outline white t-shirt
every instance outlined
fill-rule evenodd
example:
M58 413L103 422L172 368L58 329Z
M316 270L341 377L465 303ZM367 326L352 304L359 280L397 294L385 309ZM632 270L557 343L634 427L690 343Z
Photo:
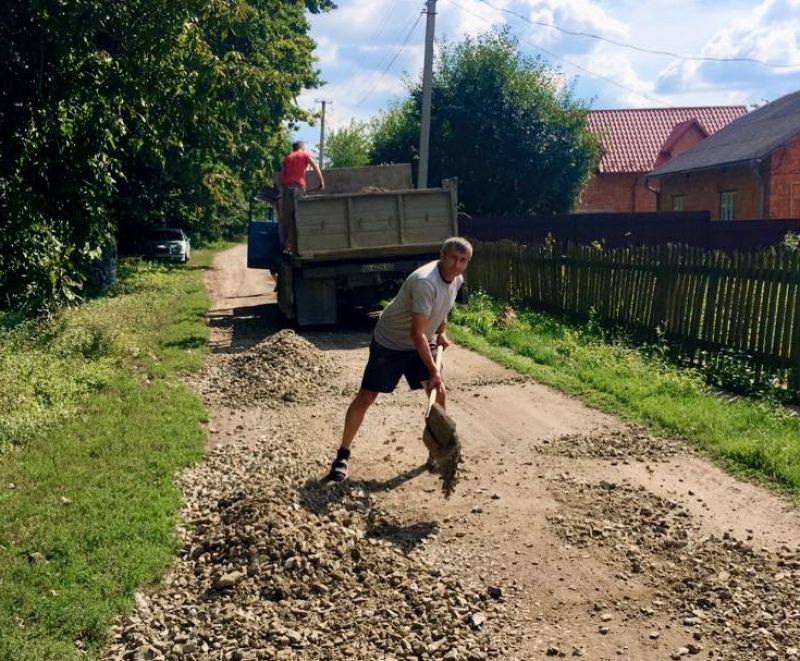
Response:
M396 350L414 350L415 346L411 338L412 314L417 313L428 315L428 323L425 329L427 339L432 340L438 328L446 318L454 303L459 289L465 280L461 274L449 283L442 278L438 268L438 259L422 266L408 276L395 298L384 310L377 323L374 333L375 340L384 347Z

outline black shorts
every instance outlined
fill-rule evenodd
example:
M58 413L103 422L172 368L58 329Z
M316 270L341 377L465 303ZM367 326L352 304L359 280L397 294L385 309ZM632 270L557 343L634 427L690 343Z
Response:
M370 391L384 393L390 393L394 391L401 377L404 376L412 391L423 388L422 382L428 380L430 376L428 370L416 350L395 350L384 347L373 339L370 345L369 354L369 359L362 378L361 388Z

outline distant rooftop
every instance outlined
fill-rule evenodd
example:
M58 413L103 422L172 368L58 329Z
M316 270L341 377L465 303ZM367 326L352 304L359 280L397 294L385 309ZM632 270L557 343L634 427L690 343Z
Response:
M695 119L709 136L714 134L729 123L747 112L746 106L710 106L704 107L602 110L589 111L588 129L600 138L603 146L603 153L599 165L599 172L604 173L648 172L654 168L658 155L676 125Z
M763 158L779 147L789 142L800 134L800 91L784 96L753 111L737 119L719 131L655 170L656 176L678 172L697 170L729 164L753 161Z

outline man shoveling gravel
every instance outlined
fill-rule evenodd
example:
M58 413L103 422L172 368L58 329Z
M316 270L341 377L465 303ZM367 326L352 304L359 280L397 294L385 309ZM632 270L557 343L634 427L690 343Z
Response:
M444 381L433 357L432 349L439 345L445 350L449 344L446 334L446 320L455 300L473 251L471 244L463 238L453 236L444 242L439 259L426 264L415 271L406 279L396 297L383 312L376 326L370 347L369 358L362 378L361 387L347 410L341 444L326 480L341 481L346 478L351 445L368 409L375 401L379 393L392 393L403 375L411 389L437 390L437 404L444 408L446 396Z

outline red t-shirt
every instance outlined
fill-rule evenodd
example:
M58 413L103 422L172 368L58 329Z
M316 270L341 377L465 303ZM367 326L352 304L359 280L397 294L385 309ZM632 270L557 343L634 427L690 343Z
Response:
M283 161L283 167L280 180L282 185L298 185L305 188L306 184L306 171L311 161L311 154L303 150L292 151Z

